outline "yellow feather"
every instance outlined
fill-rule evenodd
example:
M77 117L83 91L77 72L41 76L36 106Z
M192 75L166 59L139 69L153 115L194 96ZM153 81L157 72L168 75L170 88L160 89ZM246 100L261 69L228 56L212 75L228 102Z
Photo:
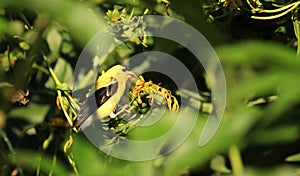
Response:
M117 91L116 91L114 95L107 100L107 102L106 102L97 109L97 112L100 117L100 118L104 118L110 115L114 110L118 104L120 100L123 95L126 88L126 83L130 75L134 76L133 72L127 71L123 71L125 67L121 65L115 65L108 70L99 77L96 83L96 89L99 89L107 86L113 82L113 81L117 81L118 85Z

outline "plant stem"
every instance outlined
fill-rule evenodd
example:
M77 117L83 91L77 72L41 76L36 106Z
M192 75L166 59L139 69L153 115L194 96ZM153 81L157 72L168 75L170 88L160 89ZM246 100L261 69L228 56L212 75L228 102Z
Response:
M297 8L294 12L293 10L293 14L292 16L293 22L294 32L297 39L297 57L299 60L300 56L300 25L298 17L298 10Z
M233 175L236 176L242 175L243 171L243 165L242 160L239 149L234 145L230 147L229 152L229 157L233 172Z
M59 90L57 90L58 95L58 99L64 114L67 120L71 127L73 127L73 122L71 118L69 116L66 110L63 105L61 91Z
M269 20L278 18L283 16L287 14L292 11L299 6L300 2L300 1L299 1L292 4L294 5L287 10L281 13L275 15L267 16L251 16L252 19L265 20Z
M64 91L65 94L71 103L71 105L75 108L73 109L79 110L80 108L80 107L73 98L67 91Z
M49 71L45 68L36 64L35 62L32 67L33 68L34 68L42 72L47 75L49 75Z
M71 127L73 127L73 119L71 119L67 112L67 111L64 107L64 105L62 101L62 91L66 97L68 99L70 106L71 104L71 108L78 110L80 109L79 105L77 104L73 98L68 92L68 90L62 90L58 89L59 86L62 85L61 81L59 79L52 68L50 66L47 61L47 59L45 55L43 55L44 60L46 63L48 67L49 72L54 81L57 88L57 92L58 96L59 103L68 122ZM77 132L76 128L73 128L74 131ZM76 115L75 111L73 111L75 115Z
M44 54L43 57L43 58L46 63L48 67L49 72L54 81L56 85L57 86L61 84L60 80L59 79L52 68L50 66L47 60L47 58Z

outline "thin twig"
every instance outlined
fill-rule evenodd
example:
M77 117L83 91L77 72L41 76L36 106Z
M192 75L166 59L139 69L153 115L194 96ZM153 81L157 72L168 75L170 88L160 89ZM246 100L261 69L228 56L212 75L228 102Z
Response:
M68 90L62 90L58 89L59 86L62 85L61 81L59 79L52 68L50 66L45 55L43 55L43 58L46 63L48 67L49 72L54 81L57 88L57 92L58 96L59 103L67 120L69 124L75 132L77 132L76 127L75 129L73 122L73 118L72 120L63 105L62 98L62 92L65 94L68 100L70 105L71 105L70 108L75 108L73 109L79 110L80 108L79 106L68 92ZM74 114L76 115L75 110L73 110Z
M289 4L279 8L275 9L270 9L272 10L266 9L260 9L259 8L258 13L277 13L282 11L288 9L293 6L297 3L299 2L295 2L290 4Z
M289 13L297 7L298 7L298 6L300 3L300 1L299 1L295 3L294 4L290 9L289 9L279 14L268 16L251 16L252 19L265 20L269 20L278 18L283 16Z
M300 56L300 25L298 17L298 10L295 10L293 13L293 17L292 15L293 22L294 32L297 39L297 57L299 60Z
M73 109L79 110L80 108L80 107L70 94L68 92L64 92L66 96L69 100L71 103L70 104L75 108Z
M48 70L43 67L38 65L39 64L34 63L32 67L33 68L34 68L42 72L47 75L49 75L50 74Z
M74 155L71 154L67 155L67 157L69 161L69 162L71 165L76 175L77 176L79 176L79 173L77 168L76 165L75 161L73 160L73 156Z
M63 105L62 98L61 90L57 90L58 95L58 99L61 107L66 118L70 126L73 127L73 122L71 118L69 116L66 110Z

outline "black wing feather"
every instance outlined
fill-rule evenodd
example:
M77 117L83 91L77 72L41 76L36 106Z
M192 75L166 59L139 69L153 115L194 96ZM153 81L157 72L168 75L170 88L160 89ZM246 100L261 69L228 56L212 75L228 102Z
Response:
M88 118L89 117L96 112L97 108L98 108L103 104L117 91L118 85L117 81L114 81L106 87L101 87L103 88L98 89L83 102L81 107L78 113L78 115L76 119L76 125L82 125Z

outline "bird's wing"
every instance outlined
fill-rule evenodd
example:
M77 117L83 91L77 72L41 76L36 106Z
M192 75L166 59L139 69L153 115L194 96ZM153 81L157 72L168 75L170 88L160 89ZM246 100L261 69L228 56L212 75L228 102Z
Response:
M78 115L76 119L76 125L82 125L88 118L89 117L95 113L99 107L105 103L110 98L114 95L118 88L118 83L116 80L112 80L110 84L105 87L98 89L87 98L83 103L78 113Z

